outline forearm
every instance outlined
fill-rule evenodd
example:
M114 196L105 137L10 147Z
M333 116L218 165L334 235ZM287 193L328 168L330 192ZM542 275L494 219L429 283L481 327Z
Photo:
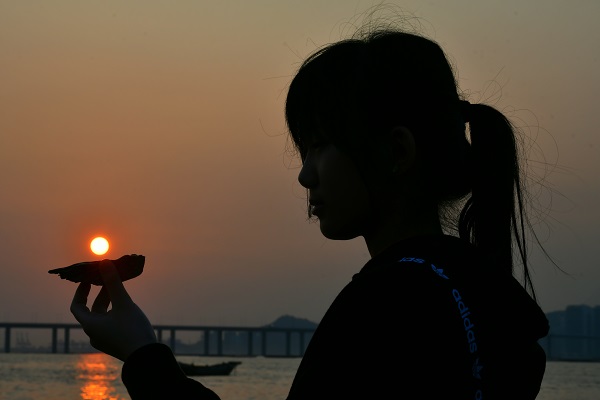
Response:
M144 346L130 355L123 365L122 374L122 380L133 400L142 399L166 399L170 398L185 399L218 400L219 398L213 391L207 388L197 381L187 377L180 368L170 348L163 344L157 343Z

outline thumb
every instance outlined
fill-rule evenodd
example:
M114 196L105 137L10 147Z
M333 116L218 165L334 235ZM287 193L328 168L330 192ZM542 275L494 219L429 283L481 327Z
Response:
M106 259L101 261L99 267L104 286L108 292L110 300L115 308L132 301L121 280L120 276L116 267L112 261Z

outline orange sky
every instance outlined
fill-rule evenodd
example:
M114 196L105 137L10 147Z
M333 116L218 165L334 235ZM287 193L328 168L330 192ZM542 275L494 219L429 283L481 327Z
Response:
M300 61L319 45L339 39L349 28L343 24L375 2L338 0L322 1L117 1L87 2L56 0L51 1L0 1L0 184L0 321L72 322L68 307L76 285L47 274L47 270L94 258L87 247L94 234L104 234L111 240L110 259L134 252L147 256L145 274L126 284L133 297L155 323L262 325L286 313L318 321L335 295L369 257L362 241L334 242L322 239L317 225L305 222L304 194L296 181L297 161L287 153L283 109L287 85ZM573 277L562 276L535 253L535 279L542 307L548 312L572 304L600 304L600 270L595 252L600 235L600 183L596 174L600 170L598 94L600 87L600 49L597 44L600 2L580 1L483 2L479 1L394 1L422 19L424 32L441 43L458 69L460 85L476 101L482 98L505 110L535 141L549 164L559 164L543 183L555 192L549 211L548 190L542 190L541 205L550 217L538 229L550 253ZM535 150L530 156L538 161L544 160ZM532 163L537 174L544 171Z

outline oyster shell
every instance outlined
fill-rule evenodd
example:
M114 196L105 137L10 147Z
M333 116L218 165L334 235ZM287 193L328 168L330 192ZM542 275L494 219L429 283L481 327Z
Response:
M102 286L103 284L99 269L100 265L100 261L90 261L77 263L66 267L58 268L49 270L48 273L53 274L58 274L61 279L65 279L74 282L84 282L99 286ZM121 257L112 261L116 267L122 282L139 276L143 271L145 260L144 255L130 254Z

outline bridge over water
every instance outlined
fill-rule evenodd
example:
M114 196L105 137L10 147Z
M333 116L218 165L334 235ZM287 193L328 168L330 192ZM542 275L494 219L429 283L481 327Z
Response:
M156 325L154 328L159 341L170 346L174 353L178 355L219 356L235 356L302 357L315 329L291 328L215 326L165 325ZM4 333L3 342L3 349L6 354L15 351L23 352L17 347L24 330L47 330L50 336L48 352L57 353L69 353L94 351L85 341L86 349L81 349L80 343L72 340L71 331L83 331L79 324L51 323L0 323L0 346L2 346L2 333ZM600 336L563 335L551 334L539 341L549 360L600 361ZM194 336L198 340L191 345L183 343L177 336ZM87 341L87 337L81 334Z
M314 329L298 328L250 327L215 326L155 325L154 327L158 340L170 346L175 354L207 356L266 356L299 357L303 355ZM79 324L55 323L0 323L0 329L4 328L4 352L9 353L13 348L13 332L20 330L48 330L51 336L50 341L50 353L72 353L71 331L76 330L83 330ZM197 332L200 338L190 352L189 345L186 352L177 338L177 334L183 332Z

